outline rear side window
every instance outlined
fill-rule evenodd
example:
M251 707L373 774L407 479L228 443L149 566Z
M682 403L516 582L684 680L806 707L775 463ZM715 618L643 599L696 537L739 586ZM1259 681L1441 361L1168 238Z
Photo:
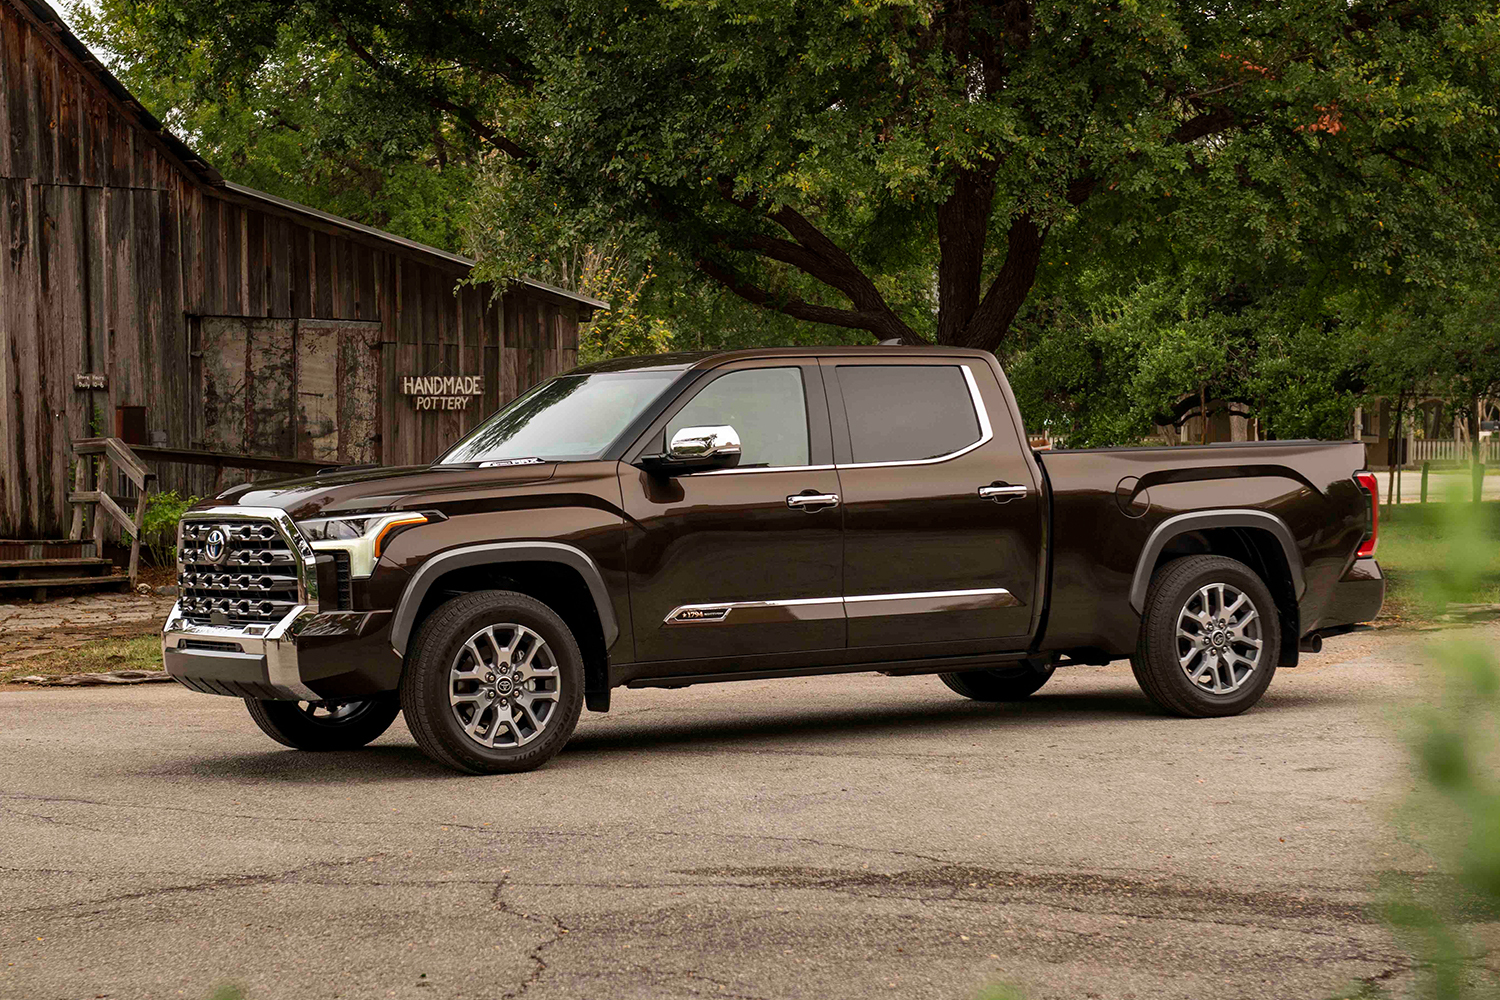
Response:
M836 367L849 427L853 464L911 461L943 457L977 443L981 437L980 424L968 385L960 366L913 365L909 366L852 365Z
M718 377L696 394L672 420L664 438L669 443L677 431L687 427L730 425L736 430L742 442L742 456L737 468L769 468L807 466L810 452L806 401L800 369L794 367L736 370Z

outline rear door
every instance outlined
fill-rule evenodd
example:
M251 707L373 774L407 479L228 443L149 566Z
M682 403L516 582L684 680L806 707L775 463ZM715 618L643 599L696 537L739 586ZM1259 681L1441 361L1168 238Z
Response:
M627 548L637 661L718 659L712 670L752 669L755 654L843 650L845 642L840 586L842 522L837 475L833 468L828 410L818 364L784 361L728 364L702 375L657 422L627 459L662 451L677 429L693 426L733 426L744 448L738 468L670 476L623 464L621 478L623 505L631 524Z
M824 363L844 513L844 587L849 646L867 649L873 657L1021 648L1028 639L1037 602L1044 506L1007 394L986 360L977 356L934 357L829 358Z

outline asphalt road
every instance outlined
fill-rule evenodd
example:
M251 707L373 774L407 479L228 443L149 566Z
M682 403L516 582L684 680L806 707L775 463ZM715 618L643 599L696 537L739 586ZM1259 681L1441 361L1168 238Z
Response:
M1366 978L1399 988L1408 973L1400 949L1370 909L1381 874L1425 868L1425 860L1398 847L1388 820L1409 786L1396 721L1420 690L1416 638L1387 633L1345 637L1299 669L1281 672L1259 709L1233 720L1182 721L1155 714L1122 667L1065 670L1024 705L970 704L931 678L840 677L617 693L614 713L586 716L568 750L540 772L482 779L448 773L422 758L401 723L366 752L318 756L281 749L259 734L238 702L162 687L0 694L0 998L201 997L230 982L249 1000L280 998L759 998L978 997L1007 982L1031 998L1326 997Z

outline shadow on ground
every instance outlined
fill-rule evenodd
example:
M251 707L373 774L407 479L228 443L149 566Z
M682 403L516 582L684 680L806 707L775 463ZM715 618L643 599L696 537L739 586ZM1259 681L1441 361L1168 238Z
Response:
M662 705L632 710L626 701L615 718L589 716L552 767L587 767L627 753L664 749L733 754L752 746L759 752L786 750L837 752L841 742L853 752L859 737L877 738L908 734L930 740L952 740L1039 729L1169 718L1137 692L1122 690L1117 693L1039 694L1018 703L938 702L927 700L850 709L798 708L790 691L773 715L761 707L751 717L725 718L721 707L706 704L704 716L661 723ZM310 753L267 746L264 752L187 756L135 773L234 782L347 785L466 777L428 760L398 728L397 739L352 752ZM1281 713L1324 701L1281 691L1273 704L1256 711ZM1173 720L1189 726L1198 720Z

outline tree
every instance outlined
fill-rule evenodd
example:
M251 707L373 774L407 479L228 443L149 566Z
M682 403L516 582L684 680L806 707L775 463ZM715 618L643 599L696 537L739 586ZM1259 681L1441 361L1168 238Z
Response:
M321 46L292 24L284 25L257 56L257 72L238 80L218 79L212 62L175 30L170 8L127 0L76 0L68 6L69 21L94 50L110 54L111 69L138 99L233 181L451 251L460 251L483 143L448 116L375 76L351 53Z
M1497 16L1490 7L1438 0L1298 0L1290 3L1052 2L945 0L759 0L654 4L616 0L429 5L380 0L310 0L281 4L217 0L157 0L137 5L156 53L205 59L204 79L244 90L289 37L362 64L384 93L443 115L500 158L511 215L557 214L591 233L647 234L665 258L751 304L795 319L881 337L1003 350L1033 290L1068 252L1157 254L1178 235L1220 266L1300 261L1404 281L1445 282L1482 240L1495 185Z

